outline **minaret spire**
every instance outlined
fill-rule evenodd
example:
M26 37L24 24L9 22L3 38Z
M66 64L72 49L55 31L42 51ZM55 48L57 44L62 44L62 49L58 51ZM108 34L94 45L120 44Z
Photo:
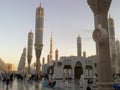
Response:
M40 59L42 51L43 43L43 38L44 24L44 8L42 8L41 3L40 5L36 10L36 17L35 30L35 45L34 43L35 47L36 61L36 74L40 74L40 67L41 63L40 65Z
M53 38L52 34L53 33L51 33L50 46L50 60L53 60L53 39L52 36Z
M28 48L27 52L28 50L27 55L28 67L28 73L30 73L30 66L32 58L32 54L33 44L33 34L30 28L30 32L28 34Z
M41 1L40 3L40 8L41 6Z
M77 56L80 57L81 57L81 39L80 35L78 35L77 40Z

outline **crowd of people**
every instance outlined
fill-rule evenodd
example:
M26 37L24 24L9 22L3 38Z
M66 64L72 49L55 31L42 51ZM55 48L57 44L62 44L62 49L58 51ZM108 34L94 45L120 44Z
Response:
M5 73L0 73L0 80L4 82L4 83L7 87L8 89L9 83L13 82L14 79L21 80L25 83L24 84L28 83L32 83L34 81L41 81L43 87L54 88L57 82L56 82L55 78L55 74L46 74L44 73L40 75L36 74L21 73L13 73L3 72ZM69 78L64 72L63 78L64 86L65 84L68 88L69 87L69 83L72 79L73 78ZM80 86L84 86L85 82L83 73L80 77L80 78L79 82ZM87 81L88 85L90 85L92 83L94 83L95 85L96 81L96 77L94 81L94 79L92 80L88 79L88 83ZM86 90L91 90L89 86L87 87Z
M6 90L8 89L8 85L11 84L12 84L14 78L14 74L12 73L8 73L6 72L2 73L4 72L0 72L0 79L5 85L6 83Z
M42 84L43 87L47 87L54 88L56 84L55 75L53 74L43 74L42 77L43 77Z
M42 85L43 87L47 87L54 88L56 84L55 77L55 75L53 74L44 74L44 73L39 75L37 74L22 73L16 73L4 72L0 72L0 82L1 80L4 84L5 86L6 84L6 88L8 88L9 84L13 82L13 80L17 79L18 80L23 81L24 84L31 83L32 85L33 81L42 81Z

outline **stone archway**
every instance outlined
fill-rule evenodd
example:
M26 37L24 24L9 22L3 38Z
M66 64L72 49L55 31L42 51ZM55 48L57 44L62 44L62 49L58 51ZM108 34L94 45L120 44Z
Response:
M76 64L74 70L74 78L76 79L80 79L81 74L83 74L83 70L82 65L80 61L76 62Z

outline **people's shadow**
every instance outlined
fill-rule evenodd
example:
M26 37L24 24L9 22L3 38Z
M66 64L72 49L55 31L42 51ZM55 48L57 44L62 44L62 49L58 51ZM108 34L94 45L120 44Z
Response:
M40 81L35 81L35 90L40 90L39 83L40 85Z
M7 90L9 89L7 84L6 89Z
M4 90L6 85L5 81L2 81L1 79L0 84L0 90L3 89Z
M17 79L17 89L20 90L24 90L24 81L20 79Z

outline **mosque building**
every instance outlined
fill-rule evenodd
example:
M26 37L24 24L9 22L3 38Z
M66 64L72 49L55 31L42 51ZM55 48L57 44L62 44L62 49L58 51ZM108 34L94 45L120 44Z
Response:
M79 35L77 38L77 56L62 56L61 55L60 60L58 56L59 52L57 49L55 52L55 58L54 62L53 60L50 60L49 55L47 59L48 63L47 64L43 64L42 67L42 73L49 74L55 74L55 78L58 79L63 79L65 73L68 77L69 77L73 79L80 79L80 76L83 74L87 82L88 79L93 79L93 77L97 74L96 65L96 61L95 63L96 57L97 56L86 57L86 53L84 50L83 55L82 57L81 52L82 52L81 45L82 45L81 42L81 38ZM52 45L51 42L50 45ZM50 50L52 50L51 48Z

